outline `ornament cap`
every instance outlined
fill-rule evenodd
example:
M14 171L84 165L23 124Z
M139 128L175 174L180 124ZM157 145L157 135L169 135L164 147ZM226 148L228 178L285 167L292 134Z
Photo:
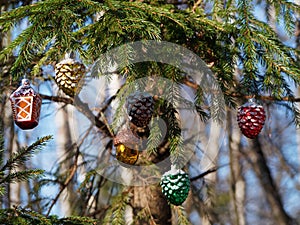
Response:
M21 80L21 86L20 86L11 94L10 98L12 101L14 97L25 96L36 96L40 97L39 96L31 86L29 80L25 78Z
M249 101L247 102L251 103L255 103L256 101L257 100L253 97L247 100Z
M131 130L126 128L126 129L121 130L116 136L113 141L114 145L117 146L118 144L122 144L126 146L127 147L136 149L140 142L140 139L134 135L132 131Z
M23 78L21 82L22 86L23 87L30 87L30 83L28 79L26 78L24 78L24 80Z

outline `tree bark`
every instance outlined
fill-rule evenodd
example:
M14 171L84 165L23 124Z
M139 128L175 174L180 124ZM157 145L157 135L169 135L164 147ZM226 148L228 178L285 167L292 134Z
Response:
M170 206L163 195L161 189L159 185L150 185L145 187L141 186L137 186L133 188L133 193L134 195L132 203L133 209L133 214L136 215L142 210L145 210L145 213L151 217L149 218L140 219L133 224L138 225L147 225L151 224L166 225L171 225L171 211Z
M68 106L58 109L56 116L57 128L57 137L58 157L60 161L61 159L60 172L62 174L66 174L65 177L69 177L68 176L69 171L73 164L73 155L75 150L72 144L72 138L69 123L69 116L70 118ZM76 193L74 185L73 186L74 182L70 182L70 183L64 191L60 197L61 205L63 205L62 210L64 215L72 215L72 206L76 198L75 199L74 193Z
M285 210L277 187L271 175L271 172L267 164L266 158L263 152L261 144L258 139L254 139L252 144L253 148L249 151L250 159L253 169L260 182L261 185L265 193L266 199L270 207L274 217L274 221L278 225L294 225L299 224L287 214Z
M231 195L232 203L234 210L234 216L233 220L236 225L246 225L245 212L245 205L246 187L245 180L242 174L242 169L243 171L242 164L241 155L239 150L240 148L241 135L237 128L238 127L233 128L234 125L232 116L233 117L232 113L228 110L227 118L228 124L229 148L230 163L231 181L230 179Z
M220 147L221 127L217 122L212 122L210 132L205 144L206 144L205 154L201 161L200 166L203 171L213 167L217 167L218 159L218 155ZM218 217L214 211L215 193L215 186L217 182L217 173L211 173L205 176L205 183L207 183L207 194L205 202L203 202L203 209L201 213L202 214L201 223L203 225L209 225L214 224L218 222Z

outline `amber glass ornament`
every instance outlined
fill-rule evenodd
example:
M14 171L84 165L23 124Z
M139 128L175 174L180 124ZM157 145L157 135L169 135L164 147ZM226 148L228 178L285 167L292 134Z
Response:
M55 80L60 89L66 94L72 97L76 94L79 93L82 87L81 83L80 83L83 77L86 70L85 66L80 62L76 60L69 58L67 58L56 64L55 69Z
M116 147L116 156L117 160L125 164L129 165L133 165L137 162L139 155L139 150L138 148L140 141L129 129L126 129L119 132L114 139L114 144Z
M38 93L35 92L30 85L29 81L27 79L23 79L22 82L21 86L15 91L11 94L10 99L13 113L13 117L16 125L22 129L25 130L32 129L38 125L42 100Z
M133 165L135 164L138 159L139 153L140 152L136 149L132 149L123 144L118 144L116 147L116 156L117 160L126 164Z

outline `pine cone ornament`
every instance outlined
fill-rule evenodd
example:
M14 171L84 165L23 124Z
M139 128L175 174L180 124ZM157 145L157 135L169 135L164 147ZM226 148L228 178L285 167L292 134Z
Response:
M128 129L124 129L118 133L114 139L114 144L116 147L116 156L117 160L125 164L130 165L134 165L138 159L139 154L139 150L138 148L140 140Z
M145 92L134 92L127 97L127 103L126 101L127 111L128 114L131 118L131 122L138 127L144 127L148 126L152 116L154 108L154 102L153 98L149 93Z
M85 72L85 66L81 63L78 61L69 58L63 60L57 64L56 63L55 70L55 74L56 74L55 78L54 78L56 82L60 89L62 89L64 93L72 97L81 90L82 87L79 83L83 76Z
M161 184L163 194L164 194L169 202L174 205L181 205L186 199L188 195L190 187L190 181L188 175L188 174L181 170L176 169L172 167L171 170L164 173L161 179L160 186Z
M255 103L254 99L249 99L249 101L243 105L238 108L237 118L238 124L243 134L247 137L251 139L255 138L260 132L262 130L266 118L264 108L256 103Z

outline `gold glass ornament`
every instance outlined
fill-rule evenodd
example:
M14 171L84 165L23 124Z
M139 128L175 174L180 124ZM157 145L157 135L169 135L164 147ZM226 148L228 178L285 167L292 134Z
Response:
M130 129L124 129L119 132L114 139L114 144L116 147L116 156L117 160L125 164L129 165L133 165L137 162L139 155L139 145L141 141L139 138L134 135Z
M139 153L139 151L135 149L132 149L123 144L118 144L116 147L116 156L117 160L126 164L133 165L135 164L138 159Z

